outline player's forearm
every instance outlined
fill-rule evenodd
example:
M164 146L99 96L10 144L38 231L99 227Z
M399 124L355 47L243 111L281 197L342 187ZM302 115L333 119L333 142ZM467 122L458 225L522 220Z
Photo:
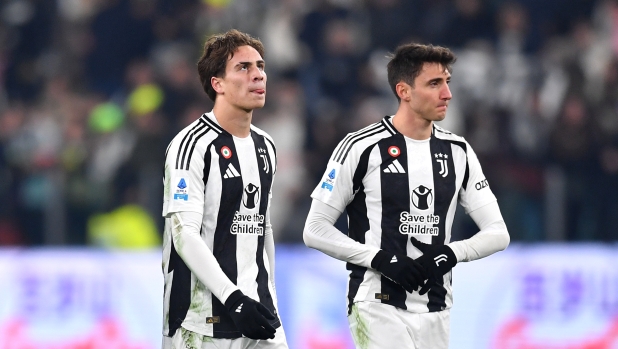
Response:
M457 258L458 262L466 261L470 261L486 257L496 252L503 250L508 246L510 239L507 228L501 215L497 202L493 202L469 213L470 215L480 228L479 232L470 238L448 244L454 252Z
M264 247L267 258L269 265L269 272L270 280L273 290L274 291L272 295L276 304L277 304L277 300L275 278L275 247L273 231L272 226L270 222L270 214L268 209L266 215L266 220L264 238Z
M266 212L265 224L264 241L264 245L265 251L267 255L269 264L269 272L271 279L274 285L275 265L275 248L273 230L272 225L270 219L270 204L271 200L269 198L269 203ZM269 197L271 196L269 193Z
M239 289L236 285L234 285L221 269L216 259L206 244L200 236L200 229L202 217L201 213L189 212L180 212L172 214L170 218L172 226L174 246L178 254L196 276L212 293L216 297L223 303L232 292Z
M341 213L334 208L317 200L313 200L304 229L303 236L304 241L307 246L321 251L330 256L337 259L361 266L370 268L372 260L380 249L357 242L350 238L334 227L334 224Z

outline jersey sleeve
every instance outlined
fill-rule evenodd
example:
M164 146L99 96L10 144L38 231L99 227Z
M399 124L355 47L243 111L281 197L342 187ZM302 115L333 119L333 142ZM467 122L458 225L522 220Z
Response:
M198 143L190 157L180 149L180 141L176 138L170 146L165 160L164 181L164 202L162 215L167 218L173 213L186 211L203 213L205 185L207 179L204 177L205 163L210 161L210 156L204 156L206 152L205 146Z
M326 170L317 186L312 193L311 197L316 200L320 201L342 212L344 211L346 206L351 202L354 196L353 185L353 179L354 173L358 164L358 157L354 156L357 149L352 148L350 156L342 163L335 161L336 153L342 145L343 140L335 149L328 162Z
M469 176L466 185L461 187L460 194L460 203L464 208L467 214L491 202L496 201L496 198L490 188L487 180L483 172L479 161L474 151L468 144L467 147L467 156L469 171Z

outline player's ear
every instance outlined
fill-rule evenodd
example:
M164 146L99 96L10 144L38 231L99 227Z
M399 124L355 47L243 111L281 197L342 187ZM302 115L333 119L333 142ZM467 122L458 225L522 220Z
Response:
M404 101L409 101L410 99L410 94L411 86L403 81L396 84L396 91L399 98Z
M213 89L216 93L223 93L223 91L222 82L220 78L214 76L212 77L211 78L211 85Z

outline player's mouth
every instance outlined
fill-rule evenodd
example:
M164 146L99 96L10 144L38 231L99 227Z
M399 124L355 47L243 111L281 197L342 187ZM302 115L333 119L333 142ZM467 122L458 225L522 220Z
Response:
M265 93L265 89L253 89L255 90L251 90L250 92L255 93L260 95L264 95Z

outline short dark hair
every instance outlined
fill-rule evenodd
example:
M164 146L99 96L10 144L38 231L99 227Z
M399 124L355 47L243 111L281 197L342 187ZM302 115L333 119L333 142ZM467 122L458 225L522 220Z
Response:
M413 86L416 78L420 73L424 63L437 63L441 65L450 72L452 72L452 64L456 61L456 57L450 49L444 47L414 43L409 43L398 46L395 51L390 57L391 58L387 66L388 82L391 88L398 100L400 99L396 90L396 86L399 82L403 81Z
M211 77L224 77L227 61L233 57L235 51L242 46L250 46L257 50L262 57L264 56L264 46L260 40L238 30L233 29L224 33L212 35L205 41L203 53L197 64L197 67L201 83L204 90L211 100L215 101L217 92L212 88L211 81Z

